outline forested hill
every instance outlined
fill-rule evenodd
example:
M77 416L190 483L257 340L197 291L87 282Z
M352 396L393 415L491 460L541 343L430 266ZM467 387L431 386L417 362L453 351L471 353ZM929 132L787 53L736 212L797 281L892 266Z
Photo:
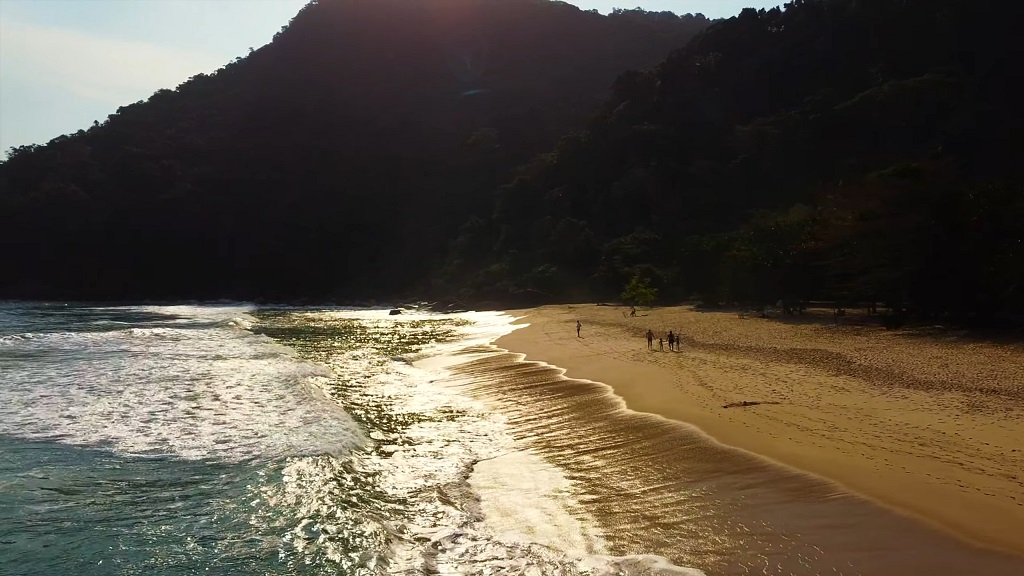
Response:
M547 0L320 0L305 7L271 43L209 75L198 75L173 90L160 90L147 100L120 108L103 123L42 145L13 148L0 169L0 298L128 299L215 298L271 299L388 297L408 292L442 261L447 244L471 213L489 214L491 195L514 167L554 145L558 137L581 127L609 96L612 83L623 70L652 67L710 23L702 16L622 11L606 16Z
M781 10L745 10L739 16L712 26L651 71L628 73L617 79L612 97L585 130L568 137L520 170L517 178L498 189L492 217L467 221L454 245L446 272L449 285L485 298L534 291L560 297L616 298L627 284L652 287L666 300L697 296L709 303L820 299L842 302L879 302L899 314L1024 323L1024 58L1021 4L979 0L797 0Z

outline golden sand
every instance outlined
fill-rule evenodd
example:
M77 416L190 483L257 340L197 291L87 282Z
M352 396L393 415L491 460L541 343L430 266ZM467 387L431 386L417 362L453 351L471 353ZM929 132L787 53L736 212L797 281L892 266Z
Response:
M695 425L721 443L780 464L819 476L841 492L850 491L974 545L1024 555L1024 350L1020 344L996 344L908 331L888 331L872 326L835 325L830 318L761 319L724 312L700 312L688 307L655 308L629 318L624 308L592 305L562 305L510 312L529 325L497 341L499 347L566 369L566 376L608 384L629 409ZM682 334L682 351L659 351L657 339L671 330ZM653 351L647 349L644 333L650 328L657 334ZM941 547L942 538L921 538L919 545ZM582 322L582 338L576 337L576 320Z

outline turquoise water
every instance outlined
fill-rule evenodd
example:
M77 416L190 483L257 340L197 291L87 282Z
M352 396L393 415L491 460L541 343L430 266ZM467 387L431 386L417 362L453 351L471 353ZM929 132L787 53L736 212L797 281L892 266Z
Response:
M496 313L437 314L413 311L393 318L384 310L312 309L259 309L250 305L104 307L0 303L0 575L107 574L667 574L690 573L655 560L631 570L602 555L604 545L557 470L527 454L516 456L514 470L530 479L527 487L508 470L493 472L482 484L469 481L480 463L515 452L503 417L445 384L450 367L509 330L512 318ZM536 525L515 524L485 515L481 506L481 490L512 495L538 514Z
M248 521L259 512L245 500L253 497L250 486L261 481L261 475L274 474L273 465L244 466L158 457L139 458L51 442L34 442L5 438L0 441L0 475L3 479L2 505L4 516L2 572L6 574L191 574L208 567L220 572L260 573L280 564L278 547L267 543L275 537L270 530L254 530ZM284 520L280 517L265 524L267 528Z
M0 313L0 507L5 521L0 533L0 572L7 574L58 574L329 573L332 566L320 558L337 546L356 546L363 535L353 530L315 548L298 547L294 542L311 538L302 506L282 506L298 483L283 481L287 470L299 464L326 467L362 443L362 432L342 409L310 385L328 371L296 358L293 352L245 329L253 320L247 307L101 308L38 306L5 306ZM346 475L334 471L333 482L345 482ZM353 503L337 500L338 509L353 507ZM332 563L344 567L345 558Z

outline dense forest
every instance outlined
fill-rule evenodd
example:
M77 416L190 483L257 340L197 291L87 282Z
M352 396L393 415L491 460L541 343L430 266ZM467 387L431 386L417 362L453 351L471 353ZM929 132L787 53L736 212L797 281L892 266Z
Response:
M222 68L119 110L104 123L46 144L14 149L0 168L0 224L3 228L0 298L342 298L412 296L494 300L618 299L627 285L629 297L755 303L784 301L789 309L811 300L876 303L894 315L1024 325L1024 38L1018 31L1024 6L990 0L796 0L773 10L747 10L726 21L625 9L606 16L543 0L321 0L306 6L272 43Z
M522 293L614 299L629 285L628 297L673 300L696 297L709 304L729 302L776 303L798 310L801 302L875 303L898 315L984 323L1024 323L1024 99L1020 5L970 0L797 0L778 10L745 10L736 17L712 26L652 70L625 73L616 80L612 96L585 129L562 138L556 147L520 168L516 177L497 189L492 215L468 219L452 246L444 283L480 296Z
M560 136L580 128L608 96L614 79L624 70L651 67L711 23L703 16L624 10L605 16L562 3L534 0L320 0L309 4L268 44L208 75L198 75L174 89L158 91L146 101L121 107L100 124L42 145L13 148L0 168L0 298L125 299L229 298L262 300L384 298L411 293L442 261L449 241L471 214L489 214L491 193L519 165L554 145Z

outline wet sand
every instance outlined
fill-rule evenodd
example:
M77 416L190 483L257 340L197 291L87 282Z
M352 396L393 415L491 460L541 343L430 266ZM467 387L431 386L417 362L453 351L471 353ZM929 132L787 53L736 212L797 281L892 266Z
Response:
M647 310L630 319L622 308L584 305L543 307L512 313L530 325L499 340L497 346L517 352L465 365L465 387L507 414L523 445L565 469L581 489L586 506L601 518L617 553L657 552L714 574L914 574L965 573L1002 575L1024 573L1024 402L1024 350L1018 345L996 345L860 326L835 326L821 318L801 323L700 312L684 307ZM663 336L670 328L683 334L682 351L648 351L643 335L648 328ZM575 336L576 319L583 323L582 339Z

